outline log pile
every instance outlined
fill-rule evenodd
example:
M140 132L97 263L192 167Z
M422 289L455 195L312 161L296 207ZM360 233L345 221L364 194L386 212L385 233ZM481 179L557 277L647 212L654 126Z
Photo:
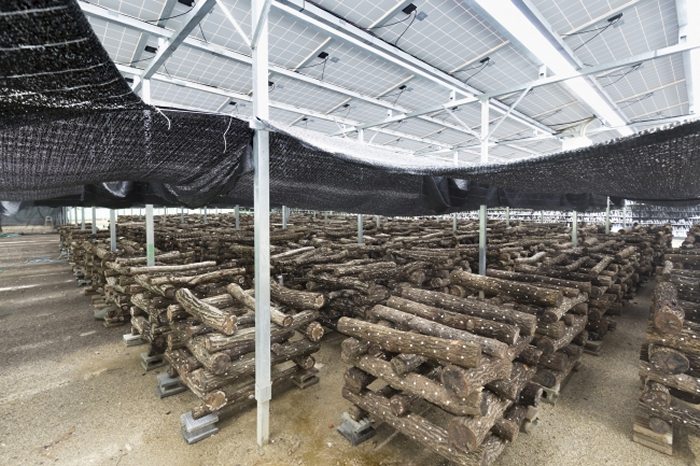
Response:
M637 408L634 425L634 440L656 450L672 455L674 437L681 427L694 436L700 435L700 346L700 267L700 244L695 242L697 227L689 232L688 237L681 248L666 256L667 260L659 274L652 301L650 316L645 339L641 349L640 376L643 385Z
M239 404L253 397L255 386L255 302L253 290L245 290L234 280L206 298L192 286L182 287L175 291L173 304L168 305L165 312L170 323L170 332L167 336L165 358L170 365L171 376L179 375L180 379L199 399L199 403L192 411L193 418L197 419L212 413L218 413L228 407ZM319 349L324 330L318 322L319 310L326 303L323 294L293 290L273 283L270 325L272 373L273 385L290 379L302 388L317 379L313 354Z
M531 381L535 375L542 351L532 344L537 322L537 316L443 293L404 285L382 305L376 305L367 314L367 320L343 317L338 320L338 331L351 337L342 343L342 360L351 366L346 372L342 395L353 404L348 414L357 422L368 417L376 422L387 424L416 442L455 463L465 465L490 464L499 456L507 443L514 440L523 426L535 417L542 389Z

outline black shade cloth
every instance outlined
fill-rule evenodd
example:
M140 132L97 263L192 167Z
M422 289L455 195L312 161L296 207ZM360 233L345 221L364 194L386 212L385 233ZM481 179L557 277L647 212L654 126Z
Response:
M45 205L98 205L117 208L148 203L196 207L206 205L253 205L252 131L247 122L228 116L149 107L133 94L105 52L75 0L9 1L0 4L0 199L33 201ZM410 167L394 163L390 156L383 159L357 157L358 147L354 141L353 151L332 150L280 130L270 134L271 202L275 205L391 215L426 215L476 209L480 204L554 210L586 210L606 208L606 196L652 201L697 202L700 197L700 158L697 153L699 123L695 122L577 151L510 164L481 167L454 167L441 164Z

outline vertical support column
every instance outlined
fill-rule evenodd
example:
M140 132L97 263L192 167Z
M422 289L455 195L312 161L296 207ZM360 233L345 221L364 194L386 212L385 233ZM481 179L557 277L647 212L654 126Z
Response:
M572 211L572 222L571 237L571 241L575 247L578 245L578 220L577 211L573 210L575 211Z
M375 215L375 224L378 231L380 227L380 217L379 215Z
M81 207L81 230L85 230L85 207Z
M505 219L506 227L509 227L510 225L510 208L508 207L506 207L505 214Z
M92 224L91 225L91 229L92 235L95 235L97 231L96 218L96 207L92 205L91 212L91 220Z
M488 161L488 148L489 116L490 104L488 99L481 100L480 157L480 163L485 165ZM487 239L486 235L487 215L487 206L481 204L479 214L479 275L486 275L486 257Z
M234 209L235 224L235 228L236 230L240 230L240 210L238 205L236 205Z
M287 229L287 221L288 223L287 214L287 210L286 206L283 205L281 209L282 223L282 227L283 229Z
M117 217L115 209L110 209L110 250L114 253L117 249L117 244L116 223L116 217Z
M202 218L203 224L207 224L208 223L207 216L207 208L205 205L202 210Z
M610 234L610 199L611 198L607 197L607 202L605 216L605 232L606 234Z
M456 212L452 214L452 229L453 233L456 233L458 228L458 223L457 214ZM454 151L453 156L453 163L455 166L458 165L458 159L459 153L458 151Z
M363 215L358 213L357 218L357 240L358 244L364 244L364 239L363 235L364 231L363 226Z
M269 187L269 133L258 120L265 121L269 119L268 71L268 28L266 0L252 0L252 12L251 16L253 37L257 37L257 43L252 44L253 119L251 125L255 131L253 144L254 156L254 189L255 307L255 398L257 402L257 442L260 447L269 442L269 404L271 397L270 311L270 235L269 226L270 222Z
M145 213L146 241L147 266L155 266L155 255L154 232L154 225L153 204L146 204Z
M184 209L182 206L180 209L180 221L183 225L185 220L184 215Z

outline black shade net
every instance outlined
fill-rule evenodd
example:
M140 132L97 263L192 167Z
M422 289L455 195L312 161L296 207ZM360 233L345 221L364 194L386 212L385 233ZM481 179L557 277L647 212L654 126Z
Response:
M252 131L248 122L228 116L146 106L130 89L102 47L75 0L36 1L1 1L0 7L0 199L31 201L43 205L97 205L119 208L150 203L161 205L212 206L253 205ZM481 167L453 167L442 164L409 168L393 164L390 158L381 162L321 148L281 130L270 136L270 179L272 204L302 208L396 215L426 215L476 209L480 204L554 210L588 210L605 208L607 196L663 203L667 201L694 203L700 199L700 161L698 145L699 122L691 123L572 152L510 164Z

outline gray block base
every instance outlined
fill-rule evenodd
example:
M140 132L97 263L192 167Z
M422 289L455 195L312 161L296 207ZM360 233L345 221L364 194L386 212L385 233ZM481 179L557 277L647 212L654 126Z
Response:
M376 433L375 429L372 426L368 418L365 418L360 421L356 421L350 417L348 413L344 412L341 417L341 423L337 430L341 435L349 441L351 445L356 446L364 442L373 437Z
M210 414L198 419L194 419L191 410L181 415L180 420L181 426L181 430L183 437L188 444L192 444L200 441L218 432L219 429L215 425L219 420L218 415L214 413Z
M141 337L140 335L136 335L129 333L122 335L122 337L124 342L127 347L141 345L146 343Z
M155 355L149 356L147 352L140 353L141 363L142 366L145 371L149 371L165 365L165 362L162 354Z
M304 389L319 382L318 376L316 375L317 371L312 369L312 370L302 372L298 373L291 377L292 382L300 389Z
M166 397L175 395L183 392L187 390L187 388L181 381L180 377L170 377L166 371L157 375L157 380L156 393L161 399Z

